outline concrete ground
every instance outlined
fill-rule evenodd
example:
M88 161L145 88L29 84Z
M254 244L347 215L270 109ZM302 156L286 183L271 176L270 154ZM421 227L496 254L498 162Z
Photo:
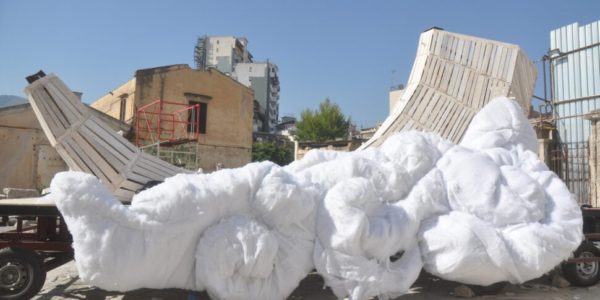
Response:
M157 300L164 299L206 300L210 299L206 293L194 292L176 289L157 290L149 289L144 289L123 293L106 291L87 285L79 280L78 274L72 261L49 272L44 286L40 293L32 299L44 300L49 299L149 299ZM520 285L507 285L500 293L493 295L477 296L473 299L572 299L576 300L593 299L600 299L600 284L586 288L578 288L574 287L558 288L551 285L550 276L545 276L539 279ZM418 300L431 299L458 299L454 294L455 289L459 284L438 279L430 275L424 273L413 286L410 293L396 299ZM288 299L293 300L307 299L322 300L336 299L331 290L324 288L323 282L320 276L316 274L310 274L293 293Z

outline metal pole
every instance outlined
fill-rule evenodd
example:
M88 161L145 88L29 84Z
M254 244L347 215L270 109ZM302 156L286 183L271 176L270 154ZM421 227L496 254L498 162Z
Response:
M545 55L542 60L543 72L543 81L544 95L544 99L547 100L547 96L546 73L546 55Z

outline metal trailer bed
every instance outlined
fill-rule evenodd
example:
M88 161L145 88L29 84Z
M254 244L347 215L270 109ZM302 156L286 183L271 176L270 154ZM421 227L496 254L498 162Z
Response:
M25 198L23 199L14 199L0 200L0 216L2 220L0 230L0 299L28 299L37 294L44 284L47 272L73 259L73 250L71 246L72 238L55 204L40 201L41 198ZM17 218L15 224L8 227L8 216Z

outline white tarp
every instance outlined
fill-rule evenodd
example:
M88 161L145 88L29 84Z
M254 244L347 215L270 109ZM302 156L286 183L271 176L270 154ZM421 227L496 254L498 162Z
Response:
M435 134L412 131L398 134L390 138L379 148L347 153L311 151L301 160L282 168L269 162L250 164L242 168L195 175L177 175L135 196L130 207L122 206L94 176L73 172L58 173L52 181L50 199L56 202L72 233L77 268L82 279L103 289L123 291L141 288L177 288L205 290L216 299L285 299L312 268L316 268L339 298L366 299L374 296L393 297L405 293L423 268L443 278L473 284L487 285L500 281L521 282L540 276L569 256L582 240L582 222L580 210L566 187L537 157L535 135L516 102L501 97L489 103L474 119L460 145L451 144Z

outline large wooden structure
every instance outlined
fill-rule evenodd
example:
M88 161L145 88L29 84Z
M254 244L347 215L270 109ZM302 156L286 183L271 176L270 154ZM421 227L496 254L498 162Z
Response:
M437 28L433 28L421 34L415 62L405 89L390 115L371 139L360 148L380 145L385 139L396 132L413 129L436 132L445 138L455 143L460 141L472 119L479 110L492 99L499 96L505 96L517 100L524 111L528 112L536 78L536 70L533 64L518 46L449 32Z
M36 77L29 77L30 85L26 87L25 91L45 134L52 145L71 170L86 172L97 176L112 192L116 197L123 201L130 201L134 193L150 182L163 180L178 173L186 173L190 171L179 168L143 152L124 138L112 130L90 111L57 76L38 73Z

